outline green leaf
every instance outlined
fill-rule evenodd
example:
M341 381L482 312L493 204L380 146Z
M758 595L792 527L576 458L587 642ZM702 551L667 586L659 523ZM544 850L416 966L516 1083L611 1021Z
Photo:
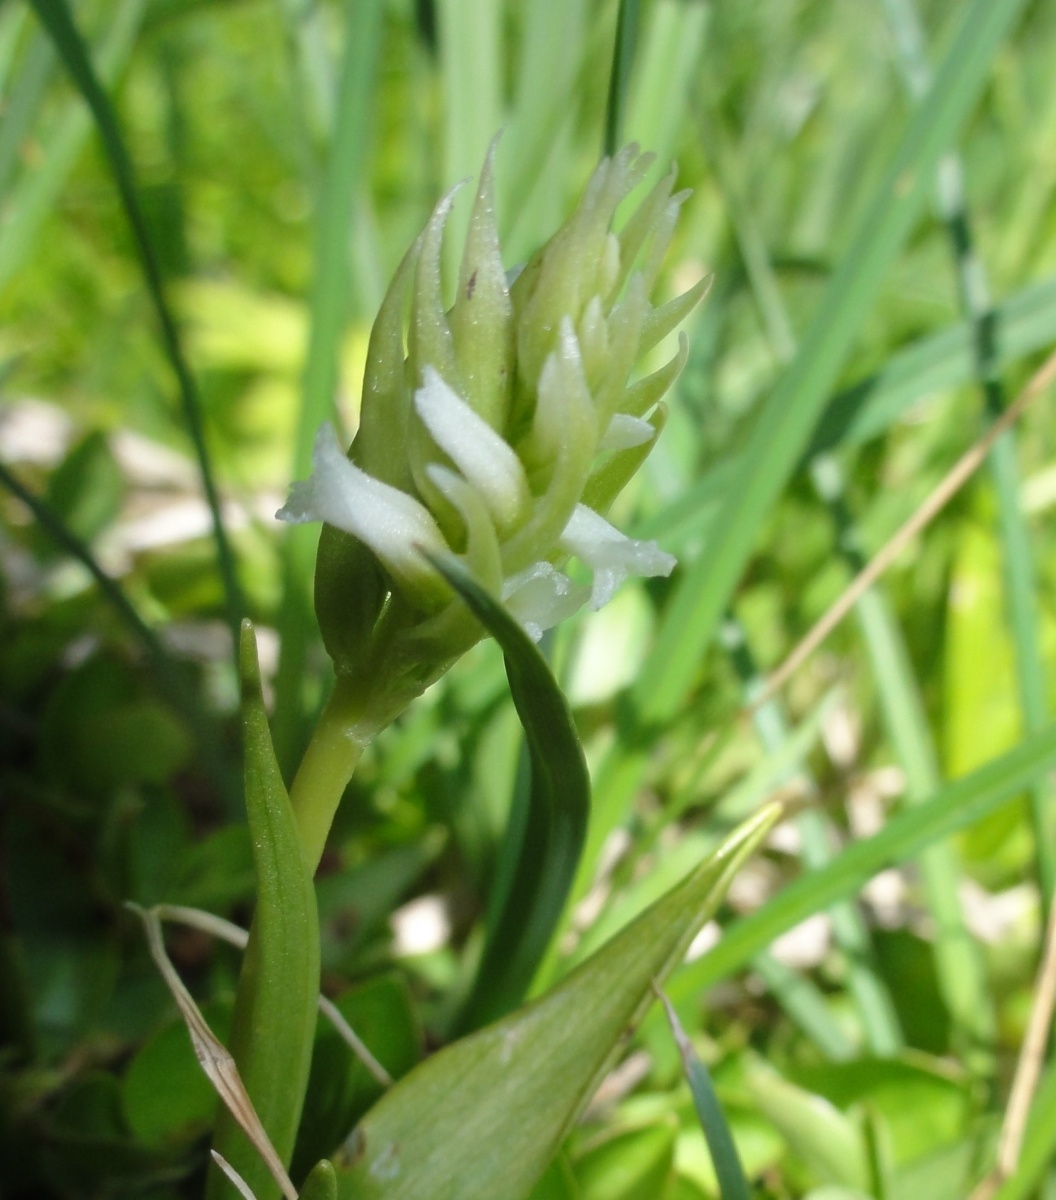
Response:
M341 1143L384 1090L333 1025L323 1019L317 1031L305 1104L290 1172L292 1179L298 1180L315 1161ZM404 1075L422 1058L422 1035L406 982L397 975L380 975L345 993L335 1004L341 1014L382 1066L396 1079Z
M682 956L696 932L719 903L731 879L781 816L781 808L770 805L734 832L713 856L549 993L518 1012L432 1056L392 1089L358 1127L352 1161L339 1167L339 1194L349 1200L517 1200L529 1193L622 1046L626 1030L638 1022L651 1004L653 982L662 980Z
M75 537L89 543L116 517L124 497L124 481L104 434L94 430L76 444L49 478L44 500ZM36 531L44 553L54 554L58 550L45 531Z
M183 1021L178 1019L163 1028L137 1051L122 1081L122 1103L128 1126L138 1140L149 1145L185 1143L207 1132L216 1114L220 1100L196 1058ZM230 1026L231 1014L230 1004L214 1003L203 1008L203 1016L220 1040L226 1040Z
M251 622L243 622L240 652L246 802L257 877L257 906L238 987L231 1048L244 1084L273 1146L284 1164L290 1161L308 1079L314 1034L319 983L319 931L314 890L288 798L275 757L262 696L255 636ZM278 1196L278 1186L226 1108L220 1113L214 1142L217 1150L237 1170L259 1200ZM215 1165L210 1171L207 1195L213 1200L234 1195L233 1186Z
M324 1158L314 1167L300 1190L298 1200L337 1200L337 1179L333 1164Z
M531 767L531 785L525 809L511 813L506 862L515 864L509 874L501 908L489 932L475 984L461 1019L463 1029L476 1028L512 1010L524 996L541 961L565 905L584 842L590 806L590 778L569 707L544 658L513 617L452 560L430 559L502 647L513 701L525 731Z

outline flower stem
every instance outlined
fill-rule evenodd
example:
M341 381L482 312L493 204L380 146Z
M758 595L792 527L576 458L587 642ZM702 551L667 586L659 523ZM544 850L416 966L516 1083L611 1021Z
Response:
M290 798L309 869L313 874L320 860L331 825L345 788L352 777L366 745L377 731L378 723L370 718L370 698L346 675L338 679L321 716L290 790Z

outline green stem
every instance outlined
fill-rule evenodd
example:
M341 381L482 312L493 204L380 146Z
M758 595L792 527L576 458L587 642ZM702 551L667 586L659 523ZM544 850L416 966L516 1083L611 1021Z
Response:
M309 870L313 873L318 866L338 805L367 744L378 730L378 723L370 718L370 694L346 675L338 679L316 727L290 790L290 799Z

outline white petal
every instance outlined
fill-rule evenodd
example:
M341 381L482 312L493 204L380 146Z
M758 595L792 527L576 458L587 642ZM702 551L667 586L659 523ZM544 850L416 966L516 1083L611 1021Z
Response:
M600 446L600 450L624 450L645 444L655 436L656 430L649 422L627 414L619 413L613 416L603 436Z
M653 542L628 538L594 511L582 505L577 505L560 539L561 546L595 571L590 606L596 610L609 601L617 586L630 574L647 577L670 574L677 560Z
M307 481L293 483L287 503L276 514L277 518L292 523L323 521L354 535L372 549L392 575L415 591L433 597L437 591L435 575L420 554L421 547L441 554L449 549L431 513L417 500L396 488L376 480L351 463L340 448L331 425L321 426L313 447L313 472Z
M586 598L586 590L574 585L571 580L548 563L540 561L506 580L503 589L503 599L510 611L521 624L533 641L538 641L544 631L554 626L578 610Z
M531 499L524 470L516 454L504 439L457 394L430 365L423 370L423 385L415 394L415 404L419 415L435 442L456 464L466 479L481 494L501 533L507 533L520 522L530 507Z

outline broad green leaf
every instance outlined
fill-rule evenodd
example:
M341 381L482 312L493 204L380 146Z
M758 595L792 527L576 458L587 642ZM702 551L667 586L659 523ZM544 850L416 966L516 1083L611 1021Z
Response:
M340 1195L348 1200L519 1200L527 1195L557 1151L563 1137L618 1054L625 1032L639 1021L651 1004L653 980L661 981L682 956L699 927L719 903L731 878L781 816L781 808L770 805L737 830L710 859L550 992L511 1016L446 1048L414 1070L381 1100L358 1128L350 1163L338 1164Z
M290 1161L310 1068L319 984L319 933L314 889L274 753L263 701L254 629L247 620L243 623L240 653L246 803L257 876L257 906L239 982L231 1047L243 1081L272 1144L284 1164ZM259 1200L278 1196L278 1186L226 1109L219 1115L214 1146L239 1173ZM234 1195L233 1186L215 1166L210 1171L207 1194L214 1200Z
M845 1111L852 1103L866 1108L874 1120L883 1124L889 1136L892 1165L898 1168L956 1142L966 1128L971 1112L970 1076L962 1075L940 1060L909 1052L900 1058L880 1059L861 1059L852 1063L828 1064L789 1070L791 1080L824 1097Z
M501 909L488 935L475 985L461 1020L464 1028L475 1028L510 1011L524 996L560 918L582 850L590 804L590 778L569 707L542 655L511 615L455 563L436 558L434 564L498 642L503 651L513 701L525 731L531 765L531 786L525 810L512 812L505 850L506 890Z

